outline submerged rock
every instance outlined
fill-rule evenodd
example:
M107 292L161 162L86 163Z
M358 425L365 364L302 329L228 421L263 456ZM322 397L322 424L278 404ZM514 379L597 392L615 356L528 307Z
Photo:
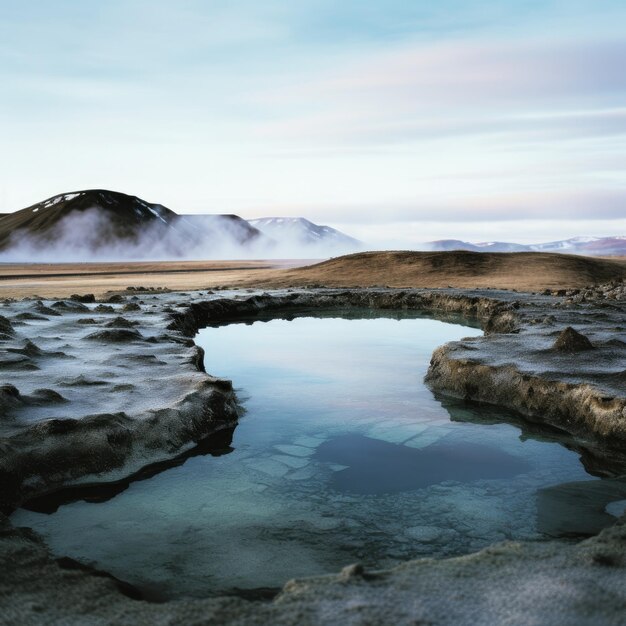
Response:
M0 417L6 417L11 409L18 407L21 403L21 399L19 391L14 385L7 384L3 385L0 385Z
M0 315L0 338L7 338L13 336L15 332L11 323L9 319L5 317Z
M335 436L323 442L315 451L315 459L341 465L346 467L333 474L330 485L338 491L361 494L376 494L415 490L449 480L463 483L486 478L504 478L511 477L528 470L528 465L525 460L491 446L469 442L461 443L438 442L419 449L355 434ZM442 458L449 459L448 463L441 463ZM284 445L276 447L286 452Z
M64 386L74 387L95 386L105 385L110 384L103 380L95 379L82 375L74 377L65 377L57 380L57 384Z
M52 306L54 309L72 312L87 311L89 308L77 301L58 301L52 304Z
M146 365L166 365L165 361L159 359L156 355L152 354L128 354L121 357L126 361L134 362L139 364Z
M138 325L138 322L129 320L123 317L119 316L104 325L110 328L132 328Z
M130 383L125 383L127 384L122 384L116 385L110 390L113 392L124 392L131 391L135 389L135 385L134 385Z
M39 388L32 392L28 397L28 401L35 404L62 403L67 402L67 399L53 389L45 388Z
M118 328L98 331L87 336L86 339L93 341L98 341L112 343L122 343L145 340L142 334L135 330L133 330Z
M6 416L13 410L26 406L33 406L43 405L51 403L62 403L68 401L61 394L51 389L38 389L29 395L22 395L18 389L12 385L2 385L0 388L0 415Z
M0 370L34 371L39 369L37 365L26 355L12 353L7 351L5 354L0 354Z
M560 334L552 347L553 350L563 352L576 352L590 350L594 348L589 339L585 336L568 326Z
M44 305L42 301L38 301L34 307L37 312L44 315L53 316L58 316L62 315L58 311L51 307Z
M36 314L29 312L23 312L18 314L13 318L22 321L46 321L49 319L42 315Z
M22 348L7 348L8 351L11 352L24 355L30 357L41 356L43 353L41 349L35 344L31 340L26 340L24 343Z
M115 310L112 306L108 305L100 304L93 309L95 312L102 313L113 313Z
M70 300L81 303L93 303L95 302L95 298L94 294L86 294L82 295L78 294L74 294L70 296Z

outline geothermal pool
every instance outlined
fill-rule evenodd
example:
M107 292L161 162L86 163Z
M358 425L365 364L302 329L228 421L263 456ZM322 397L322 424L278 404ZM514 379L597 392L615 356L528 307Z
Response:
M435 398L422 382L433 350L445 342L481 334L478 329L408 315L360 319L306 317L202 329L195 341L205 349L206 372L231 379L246 410L230 441L227 433L212 454L198 454L149 478L130 483L124 491L103 496L100 502L75 501L59 507L53 515L19 509L13 516L14 524L32 527L44 536L55 555L78 559L137 586L153 599L205 595L236 589L279 588L290 578L335 572L349 563L360 562L367 567L388 567L410 558L464 554L500 540L586 534L614 519L604 511L607 483L587 474L577 453L567 448L556 433L530 431L515 416L502 410Z

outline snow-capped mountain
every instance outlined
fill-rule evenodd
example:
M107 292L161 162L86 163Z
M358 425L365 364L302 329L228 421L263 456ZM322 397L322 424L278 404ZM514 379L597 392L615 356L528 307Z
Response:
M138 197L108 190L96 189L61 194L0 218L0 248L3 260L27 261L32 260L60 261L151 259L186 258L230 258L254 255L264 244L267 248L272 242L256 229L237 216L223 215L206 215L182 216L162 205L147 202Z
M480 252L521 252L526 251L555 252L593 256L626 256L626 237L622 236L615 237L578 237L539 244L522 244L503 242L472 243L459 240L441 240L428 242L425 247L429 250L437 251L454 250L464 250Z
M438 251L463 250L482 252L516 252L528 250L528 247L521 244L502 242L495 242L473 243L466 242L459 240L449 239L451 240L439 240L426 243L427 250Z
M62 261L167 259L322 258L361 251L365 248L363 243L330 226L316 224L302 217L266 217L247 221L236 215L210 214L179 214L162 205L148 202L139 197L102 189L93 189L60 194L13 213L0 215L0 261ZM626 256L626 236L604 237L581 236L573 238L537 244L523 244L497 241L473 242L452 239L435 241L422 245L421 249L438 251L461 250L480 252L554 252L595 256Z
M594 256L602 256L606 255L615 256L622 256L626 255L626 236L616 236L612 237L577 237L564 240L529 246L532 250L539 251L559 252L580 254Z
M88 241L97 246L105 246L114 241L133 241L149 226L154 226L165 232L172 227L178 217L174 212L161 205L148 203L136 197L106 190L86 190L57 195L23 209L0 218L0 248L5 248L22 243L26 239L43 246L54 243L67 235L72 235L66 243L78 245ZM72 221L72 233L66 226Z
M302 218L268 218L249 222L236 215L179 214L160 204L150 203L138 197L103 189L93 189L60 194L16 212L0 216L0 261L38 261L139 260L247 258L318 258L355 251L361 247L360 242L328 226L319 226Z
M291 244L295 247L303 247L311 250L311 254L315 255L328 249L334 254L352 252L362 249L363 243L331 227L323 225L318 225L302 217L266 217L249 220L250 224L281 244Z

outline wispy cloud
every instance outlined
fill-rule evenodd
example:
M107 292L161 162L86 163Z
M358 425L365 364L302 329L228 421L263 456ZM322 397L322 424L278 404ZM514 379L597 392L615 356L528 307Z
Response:
M626 110L623 106L626 84L621 59L626 57L626 41L598 42L589 41L492 43L454 42L404 45L395 50L378 51L324 76L312 77L306 84L263 95L262 102L286 113L277 119L260 125L258 131L261 136L291 141L345 143L395 143L449 135L517 133L536 138L620 134L626 131Z
M554 221L617 224L626 191L626 37L623 31L626 8L620 0L602 2L547 0L541 3L444 0L436 3L356 0L335 3L304 0L299 3L207 0L114 0L104 3L33 0L27 3L0 3L0 134L4 140L0 158L0 211L13 210L68 189L106 187L137 194L184 212L238 212L248 216L296 213L331 224L397 224L433 220L452 230L454 224L508 223L522 216L535 223Z
M544 220L581 220L596 221L625 219L626 190L586 189L574 189L566 191L547 191L543 190L511 193L497 193L465 197L461 194L449 193L443 187L440 192L417 200L401 199L389 202L370 203L366 202L338 204L321 208L317 207L318 220L334 222L339 222L345 225L365 223L378 225L390 222L397 224L404 222L426 221L443 223L508 222L524 219L539 221ZM284 205L280 213L308 214L316 209L312 204ZM596 207L592 212L588 207Z

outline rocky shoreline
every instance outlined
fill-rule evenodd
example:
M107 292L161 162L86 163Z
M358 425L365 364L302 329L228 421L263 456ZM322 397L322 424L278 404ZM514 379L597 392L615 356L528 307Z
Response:
M237 423L238 407L230 382L204 374L202 354L190 338L204 326L305 315L358 314L372 309L389 311L418 310L435 317L469 320L485 329L485 336L444 345L434 352L426 382L438 393L513 408L532 421L557 427L576 436L579 447L617 473L626 467L626 292L622 282L573 293L525 294L492 290L354 289L283 290L271 293L169 293L117 296L107 303L74 300L5 302L0 319L1 367L10 383L0 388L2 423L0 472L2 505L6 512L23 500L75 482L110 481L183 451L211 433ZM2 516L0 595L5 623L129 623L234 623L241 624L422 623L618 623L626 604L624 584L626 531L623 520L591 539L575 545L557 541L499 544L479 553L455 559L412 561L387 572L365 573L359 567L347 568L339 575L288 583L275 601L262 603L230 597L152 604L131 599L119 581L53 560L42 541L28 530L16 529ZM85 402L88 407L111 407L110 412L79 413ZM24 422L22 415L41 417L41 421Z
M191 337L204 326L220 323L312 314L321 311L348 311L356 309L400 310L421 310L437 316L456 314L480 324L486 333L484 337L446 344L435 351L426 378L432 389L451 396L512 408L531 420L560 428L572 434L594 440L600 445L616 448L616 453L626 448L626 341L626 327L622 326L626 307L616 305L572 305L566 300L557 301L558 308L540 298L504 293L499 296L441 290L436 291L371 289L297 292L281 295L260 295L239 300L219 299L191 304L186 310L172 314L173 320L169 327ZM574 341L562 346L558 343L564 331L566 340L570 333L586 344L582 347ZM610 294L614 296L616 290L611 287ZM573 324L582 332L572 330ZM625 299L623 288L619 293Z

